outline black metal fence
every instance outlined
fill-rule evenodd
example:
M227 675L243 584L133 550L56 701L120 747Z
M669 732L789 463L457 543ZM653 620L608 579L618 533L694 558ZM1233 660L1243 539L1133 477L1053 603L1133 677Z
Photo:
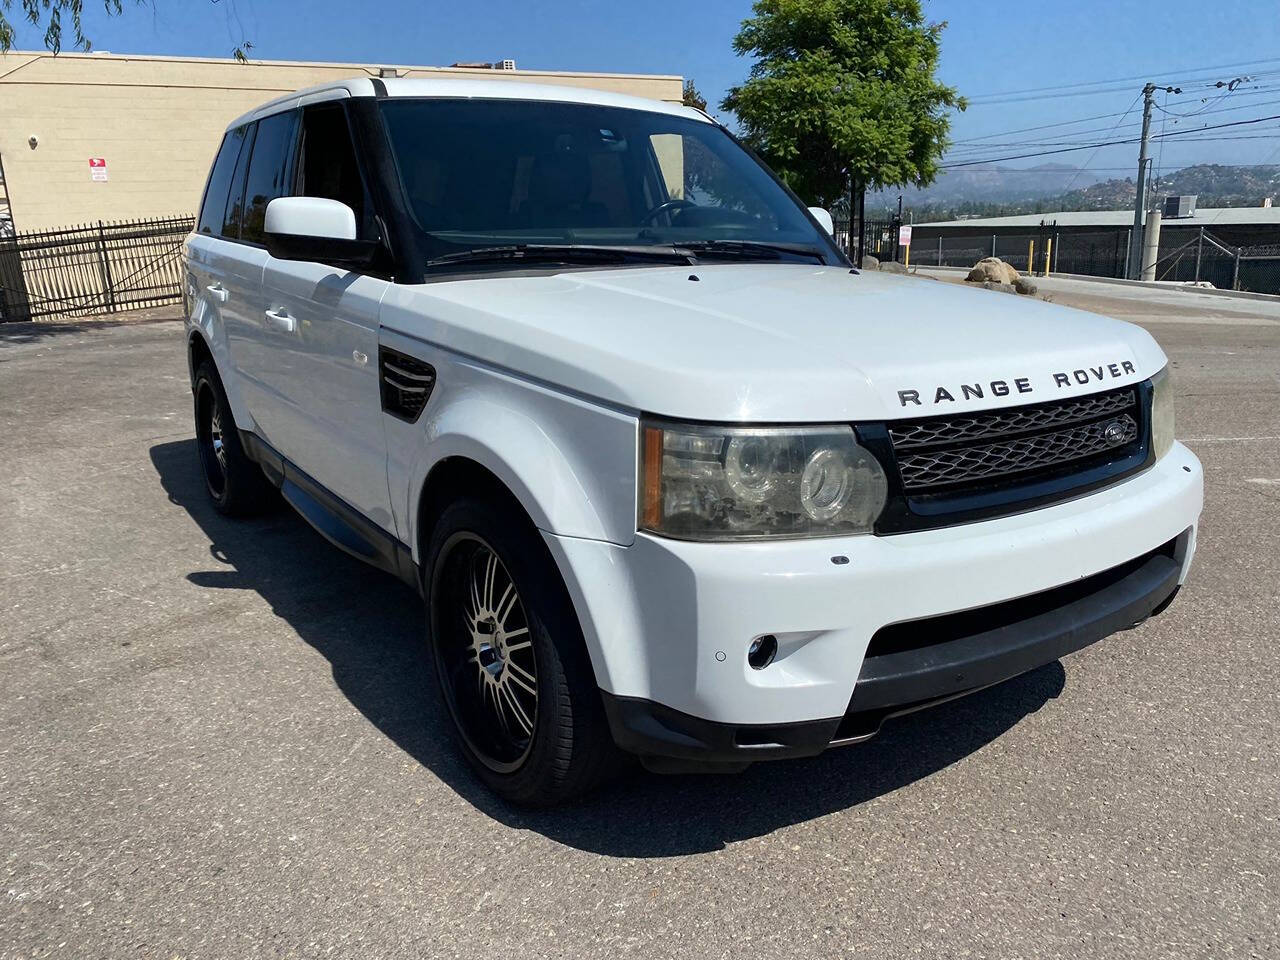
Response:
M921 235L918 230L911 250L911 263L923 266L972 267L978 260L988 257L998 257L1022 272L1044 273L1046 255L1051 257L1051 271L1109 277L1123 277L1126 259L1126 241L1124 232L1108 231L1060 233L1050 230L1034 230L1017 234Z
M895 220L864 220L862 224L864 254L876 257L879 261L900 259L900 249L897 242L899 222ZM852 236L848 203L835 205L832 210L833 220L833 237L838 245L853 260L856 256L856 236Z
M193 227L192 217L174 217L106 222L60 230L23 232L0 240L0 321L23 321L48 317L74 317L115 312L176 302L181 298L181 246Z

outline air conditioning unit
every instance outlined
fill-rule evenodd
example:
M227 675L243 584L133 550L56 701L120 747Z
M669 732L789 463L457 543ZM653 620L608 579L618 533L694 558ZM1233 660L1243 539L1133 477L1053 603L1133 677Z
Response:
M1195 214L1198 195L1178 195L1174 196L1167 196L1164 201L1163 214L1163 219L1189 218Z

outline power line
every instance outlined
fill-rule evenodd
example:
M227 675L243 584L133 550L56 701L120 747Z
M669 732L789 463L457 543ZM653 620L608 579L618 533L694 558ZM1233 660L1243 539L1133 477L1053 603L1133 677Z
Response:
M1013 96L996 100L969 101L969 106L988 106L1056 99L1064 99L1097 96L1122 92L1126 92L1132 89L1130 84L1126 83L1093 90L1073 91L1061 91L1054 93L1034 94L1023 96Z
M1070 84L1058 84L1037 88L1003 91L984 94L976 94L968 99L974 100L1005 96L1052 91L1058 91L1076 88L1103 85L1136 80L1149 80L1150 73L1139 75ZM1268 59L1181 69L1169 72L1168 76L1176 75L1180 78L1185 77L1190 78L1190 74L1209 73L1221 70L1233 70L1238 68L1276 63L1280 63L1280 57Z
M1124 115L1121 113L1111 113L1072 120L1004 131L980 136L963 141L956 141L956 145L973 143L977 141L1016 133L1029 132L1064 126L1068 126L1091 121L1110 118Z
M1131 102L1125 112L1109 132L1107 136L1114 136L1125 120L1135 107L1138 101L1142 96L1141 90ZM1096 147L1085 162L1085 166L1092 162L1096 157L1098 151L1102 147ZM1074 185L1080 174L1078 172L1066 187L1064 192L1069 191Z
M1089 146L1095 142L1091 139L1084 140L1072 139L1050 139L1041 141L1009 141L967 145L958 145L949 152L968 153L977 153L995 148L1045 147L1078 145ZM1073 136L1105 132L1110 136L1120 129L1129 129L1139 126L1138 122L1124 123L1121 115L1121 121L1112 127L1100 127L1064 132L1063 136ZM1280 104L1280 99L1245 105L1206 112L1204 116ZM1200 127L1189 127L1180 132L1186 133L1208 128Z
M1078 124L1124 116L1126 112L1115 112L1106 114L1083 117L1077 119L995 132L952 142L954 146L966 146L998 137L1062 127L1073 126ZM1249 88L1253 92L1237 93L1232 97L1233 100L1245 97L1254 97L1273 93L1280 89L1280 83L1272 83ZM1216 110L1204 111L1208 114L1233 111L1280 101L1268 101L1263 103L1253 104L1244 104L1234 107L1226 107ZM1069 134L1080 134L1108 129L1105 126L1086 130L1072 130Z
M1088 147L1095 145L1093 140L1050 139L1042 141L1016 141L994 142L979 144L960 144L948 152L970 155L997 148L1076 146ZM1121 121L1113 127L1101 127L1063 132L1065 137L1106 131L1109 135L1122 128L1129 129L1137 126L1137 122L1125 124L1123 120L1132 109L1132 104L1130 110L1121 115ZM1208 111L1204 115L1211 115L1280 104L1280 99ZM1183 135L1216 128L1211 126L1188 126L1172 132Z
M1231 136L1221 136L1201 137L1189 136L1184 139L1177 141L1177 143L1216 142L1254 140L1272 140L1276 139L1275 134ZM1223 166L1235 166L1235 164L1227 164ZM1275 128L1277 132L1280 132L1280 128Z
M1132 165L1125 166L1083 167L1067 167L1051 169L1035 168L1009 168L1009 171L1021 175L1048 176L1064 176L1077 173L1132 172ZM1217 166L1233 168L1247 168L1280 167L1280 164L1265 163L1221 164L1188 164L1175 168L1174 172L1189 166ZM1246 137L1214 138L1218 140L1255 139L1273 140L1273 136Z
M1130 144L1139 142L1140 138L1128 138L1092 144L1087 144L1012 156L965 161L957 163L939 165L943 168L953 168L1018 159L1023 159L1070 152L1099 147ZM1280 115L1271 116L1238 121L1158 135L1149 139L1159 139L1172 138L1217 129L1254 124L1274 120L1280 120Z
M985 106L1056 99L1094 96L1126 91L1132 88L1129 83L1088 90L1059 89L1054 92L1040 93L1015 94L997 99L968 100L969 106ZM1178 80L1176 84L1190 86L1198 80ZM1275 76L1274 72L1257 74L1257 78Z

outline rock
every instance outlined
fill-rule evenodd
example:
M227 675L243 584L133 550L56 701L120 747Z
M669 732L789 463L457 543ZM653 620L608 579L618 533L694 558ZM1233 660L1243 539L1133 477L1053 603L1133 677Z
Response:
M1012 294L1016 294L1017 290L1014 284L1010 283L1002 283L990 280L986 280L979 283L982 288L994 291Z
M906 274L909 272L907 267L901 263L894 261L884 261L879 264L879 271L897 274Z
M972 282L992 282L1006 284L1011 284L1018 279L1019 273L1012 266L997 258L991 258L981 259L971 270L965 280Z
M864 255L862 259L862 270L879 270L880 262L876 257L869 255Z
M1027 277L1020 276L1014 281L1013 286L1018 294L1034 296L1038 293L1038 288L1037 284Z

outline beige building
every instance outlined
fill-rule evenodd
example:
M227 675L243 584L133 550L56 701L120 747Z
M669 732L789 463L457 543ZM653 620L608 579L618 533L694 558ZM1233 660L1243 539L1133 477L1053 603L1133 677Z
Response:
M356 76L376 76L389 65L230 60L88 54L11 52L0 56L0 219L7 191L13 225L20 231L65 227L85 222L194 214L215 151L227 122L266 100L311 85ZM390 65L402 77L490 77L586 87L678 102L682 94L682 78L669 76Z

